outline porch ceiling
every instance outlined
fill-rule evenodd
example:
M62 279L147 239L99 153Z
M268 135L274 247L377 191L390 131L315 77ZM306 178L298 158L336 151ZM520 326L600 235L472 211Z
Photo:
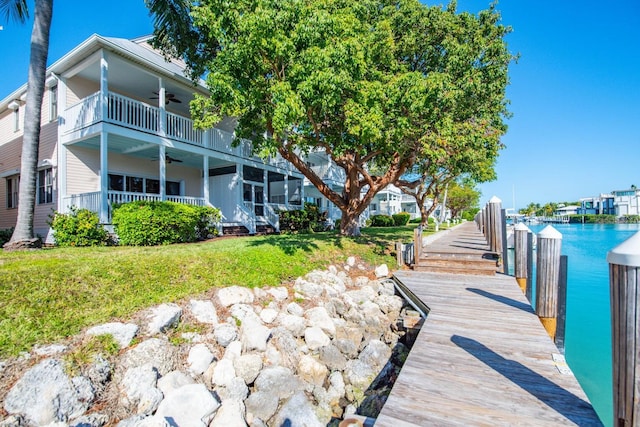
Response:
M152 105L158 106L158 99L151 99L158 97L159 87L159 79L143 69L136 67L114 55L109 59L108 84L110 91L116 92ZM193 92L177 84L170 79L164 78L164 84L166 93L174 94L174 98L182 102L169 102L166 106L167 111L190 118L189 102L193 97ZM94 82L99 86L100 72L99 62L93 62L86 67L78 71L76 75L84 79Z
M119 135L108 134L108 149L110 153L116 153L137 158L143 161L153 162L157 163L159 158L159 145L137 140ZM166 147L165 151L166 155L181 162L175 161L170 163L173 164L202 169L203 157L199 154L189 152L170 147ZM90 148L98 151L100 147L100 139L98 135L84 140L73 145L73 146ZM209 157L209 167L214 168L232 165L233 163L213 157Z

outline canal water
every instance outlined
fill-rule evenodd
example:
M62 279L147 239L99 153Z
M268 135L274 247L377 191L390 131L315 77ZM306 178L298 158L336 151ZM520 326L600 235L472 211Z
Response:
M606 257L608 252L640 230L640 224L552 224L563 236L561 253L568 256L567 310L565 345L565 356L570 367L581 384L605 426L613 426L611 332L609 282L609 275ZM530 225L530 229L537 234L546 225ZM535 276L532 283L535 289Z

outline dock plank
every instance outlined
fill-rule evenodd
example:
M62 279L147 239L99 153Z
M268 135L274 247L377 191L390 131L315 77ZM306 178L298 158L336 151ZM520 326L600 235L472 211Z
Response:
M594 426L602 425L584 392L573 374L562 374L551 357L558 352L513 277L500 274L493 276L478 276L412 271L398 271L393 275L431 309L388 399L374 425L384 427L407 427L441 425L488 426L512 425L551 426L567 425ZM448 240L456 241L455 235Z

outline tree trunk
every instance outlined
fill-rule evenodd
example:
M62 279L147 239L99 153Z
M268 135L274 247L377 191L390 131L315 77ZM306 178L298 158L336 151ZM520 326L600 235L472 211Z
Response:
M39 144L41 121L41 110L45 84L49 39L53 7L53 0L35 0L35 15L31 38L30 64L28 73L26 106L24 120L24 132L22 150L20 175L19 198L16 227L10 241L5 245L6 249L20 249L36 247L40 247L39 239L35 239L33 223L36 195L37 164L39 155Z
M342 217L340 223L340 234L346 236L359 236L361 235L359 223L359 215L346 211L342 211Z

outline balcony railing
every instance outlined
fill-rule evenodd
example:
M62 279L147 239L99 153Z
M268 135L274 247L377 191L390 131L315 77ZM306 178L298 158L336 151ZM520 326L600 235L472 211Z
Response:
M102 117L102 102L99 92L88 96L64 111L62 121L62 128L63 134L70 134L102 121L160 136L165 136L174 140L243 158L247 158L292 171L293 167L280 156L270 157L264 160L252 154L252 145L250 141L242 139L234 146L235 137L232 133L216 128L205 130L194 129L192 120L166 111L159 108L113 92L107 93L106 119Z

